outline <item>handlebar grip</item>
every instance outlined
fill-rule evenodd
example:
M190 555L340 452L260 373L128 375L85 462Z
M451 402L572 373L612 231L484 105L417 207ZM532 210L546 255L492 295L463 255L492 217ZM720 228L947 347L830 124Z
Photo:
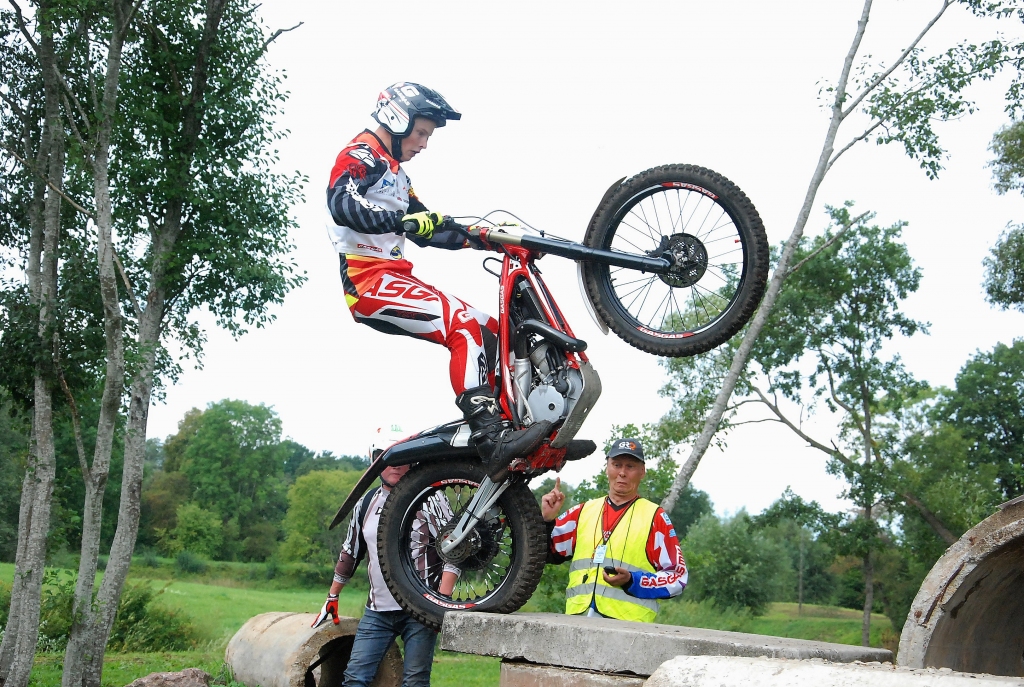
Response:
M417 222L413 220L407 220L403 222L401 228L403 232L412 234L416 234L418 230L419 226Z

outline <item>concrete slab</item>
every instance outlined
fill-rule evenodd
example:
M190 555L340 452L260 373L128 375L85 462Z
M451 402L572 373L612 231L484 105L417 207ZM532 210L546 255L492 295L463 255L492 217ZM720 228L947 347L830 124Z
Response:
M525 663L515 663L503 662L501 668L499 687L644 687L645 677L610 674Z
M913 669L885 664L839 664L817 659L808 661L782 659L711 656L679 656L663 664L646 682L644 687L747 687L751 685L764 687L1024 687L1024 679L954 672L948 668L934 669Z
M507 659L605 672L650 676L664 662L680 655L708 655L749 657L820 658L842 663L857 661L892 661L892 653L888 650L838 644L657 624L636 623L600 618L591 618L545 613L518 613L507 615L458 611L450 611L445 614L441 635L441 647L446 650L501 657Z

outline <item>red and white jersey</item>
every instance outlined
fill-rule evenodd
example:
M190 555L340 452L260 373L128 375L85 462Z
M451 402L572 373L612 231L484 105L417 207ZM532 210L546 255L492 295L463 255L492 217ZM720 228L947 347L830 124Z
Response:
M428 210L417 197L408 176L373 132L365 131L350 142L339 154L332 170L327 191L328 233L337 252L343 256L349 255L382 260L401 260L405 258L406 237L398 233L404 215ZM454 229L435 230L431 238L409 237L418 246L456 250L469 246L464 236Z
M344 255L356 255L381 259L399 260L404 257L405 236L394 233L400 227L401 217L410 211L411 199L415 198L408 175L388 153L380 139L370 131L365 131L353 139L339 154L331 173L327 196L327 202L330 218L327 223L328 232L337 252ZM417 200L412 212L425 209Z

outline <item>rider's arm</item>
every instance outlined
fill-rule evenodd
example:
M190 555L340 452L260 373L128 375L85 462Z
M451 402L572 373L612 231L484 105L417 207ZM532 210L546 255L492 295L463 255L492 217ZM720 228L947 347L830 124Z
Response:
M430 239L428 239L407 233L407 238L420 247L431 247L452 250L456 250L469 247L469 243L463 234L451 229L435 229ZM408 214L429 211L411 188Z
M679 596L687 585L688 573L676 532L667 514L659 507L654 518L646 547L647 556L649 561L655 569L653 573L641 571L632 572L632 582L624 589L631 596L648 599L663 599Z
M547 563L559 564L572 559L576 545L578 520L584 504L578 504L554 520L550 535L550 542Z
M364 144L354 144L344 149L339 155L331 175L331 180L327 190L327 205L335 223L363 233L378 234L393 232L400 228L402 212L386 210L366 197L366 192L378 182L388 170L388 162L374 154L371 148Z
M330 593L337 594L348 583L355 571L361 559L365 556L366 548L361 535L362 524L357 516L358 510L351 517L345 540L344 539L335 570Z

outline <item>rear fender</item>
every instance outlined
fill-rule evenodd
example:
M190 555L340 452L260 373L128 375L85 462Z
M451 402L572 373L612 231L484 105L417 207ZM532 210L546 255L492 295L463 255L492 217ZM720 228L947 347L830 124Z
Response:
M376 454L370 465L359 479L331 522L328 529L333 529L351 513L361 498L387 467L407 465L426 462L437 462L461 458L478 458L476 450L467 444L469 435L468 426L462 425L453 433L448 426L434 429L395 444L384 451Z

